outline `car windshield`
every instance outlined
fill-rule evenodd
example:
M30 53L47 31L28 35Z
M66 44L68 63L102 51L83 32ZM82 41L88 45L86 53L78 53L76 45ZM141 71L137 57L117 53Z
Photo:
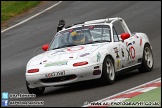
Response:
M86 26L75 28L69 30L65 30L61 32L58 32L55 36L52 42L51 42L49 50L50 50L66 47L79 45L88 44L92 44L100 42L111 42L110 27L107 25L95 25L91 26Z

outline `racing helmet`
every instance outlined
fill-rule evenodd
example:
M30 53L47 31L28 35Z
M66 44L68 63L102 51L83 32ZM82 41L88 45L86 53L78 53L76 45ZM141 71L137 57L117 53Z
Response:
M85 42L85 38L84 34L80 31L73 31L71 34L72 39L74 44L84 44Z

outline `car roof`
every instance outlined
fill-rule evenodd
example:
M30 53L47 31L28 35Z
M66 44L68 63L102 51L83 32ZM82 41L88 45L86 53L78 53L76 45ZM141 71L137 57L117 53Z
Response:
M99 23L97 24L85 24L87 25L83 24L85 25L80 24L68 27L63 28L63 30L68 30L69 29L81 27L85 26L98 25L111 25L107 23Z

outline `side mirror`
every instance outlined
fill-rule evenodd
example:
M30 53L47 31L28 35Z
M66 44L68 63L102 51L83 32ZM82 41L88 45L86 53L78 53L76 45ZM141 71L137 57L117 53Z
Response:
M42 49L45 51L47 51L49 47L49 44L46 44L42 46Z
M129 33L122 33L121 36L120 36L123 41L131 36L130 35Z

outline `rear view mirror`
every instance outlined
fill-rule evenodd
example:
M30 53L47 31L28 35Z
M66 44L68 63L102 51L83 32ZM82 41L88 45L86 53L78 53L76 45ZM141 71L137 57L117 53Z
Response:
M130 35L129 33L122 33L121 36L120 36L123 41L126 39L127 39L131 36Z
M49 47L49 44L46 44L42 46L42 49L45 51L47 51Z

